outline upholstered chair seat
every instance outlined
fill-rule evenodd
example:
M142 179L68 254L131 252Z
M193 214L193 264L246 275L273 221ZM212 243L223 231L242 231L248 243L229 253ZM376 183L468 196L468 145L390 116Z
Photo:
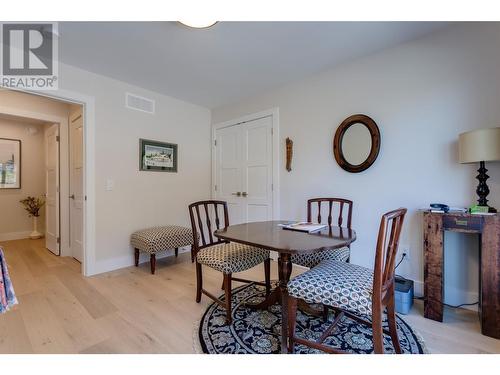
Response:
M235 273L244 271L254 267L269 259L270 253L269 251L255 247L232 242L230 243L223 243L211 246L200 250L196 256L197 263L208 266L218 271L225 273Z
M289 295L304 300L309 303L319 303L355 313L363 315L370 315L372 310L373 271L367 268L349 263L341 262L333 260L325 260L315 267L308 271L296 277L290 281L288 285Z
M331 249L323 251L310 254L295 254L291 256L291 262L298 265L310 268L317 266L321 262L325 260L333 260L343 262L347 262L350 257L350 250L348 246L337 249Z

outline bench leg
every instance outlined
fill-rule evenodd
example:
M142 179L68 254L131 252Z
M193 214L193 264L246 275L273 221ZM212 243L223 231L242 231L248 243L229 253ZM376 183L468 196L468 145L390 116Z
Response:
M135 248L135 266L138 267L139 263L139 249Z
M150 257L151 268L151 272L154 276L155 272L156 258L155 254L151 254Z
M175 248L175 257L178 257L178 248Z

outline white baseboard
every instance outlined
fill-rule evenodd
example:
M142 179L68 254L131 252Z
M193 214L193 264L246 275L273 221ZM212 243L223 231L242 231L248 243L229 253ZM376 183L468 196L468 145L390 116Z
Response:
M0 233L0 241L8 241L24 239L30 238L29 237L32 231L20 231L20 232Z
M444 302L453 305L458 305L464 303L476 303L479 299L479 292L466 291L459 289L447 286L445 286L445 291ZM424 283L421 281L414 281L414 293L415 297L423 297L424 293ZM473 305L471 306L463 306L462 308L474 311L478 310L478 305Z
M457 305L465 303L474 303L478 301L480 297L478 292L459 289L453 288L454 287L445 286L444 297L444 302L451 305ZM471 306L463 306L462 308L471 310L476 311L478 310L478 305L473 305Z
M89 276L112 271L127 267L134 266L135 260L133 249L130 250L130 255L105 260L97 261L94 268ZM171 249L161 253L162 254L157 254L157 260L162 258L171 257L175 255L174 249ZM139 264L149 262L150 258L148 254L141 252L139 260ZM179 248L179 254L190 252L190 246Z

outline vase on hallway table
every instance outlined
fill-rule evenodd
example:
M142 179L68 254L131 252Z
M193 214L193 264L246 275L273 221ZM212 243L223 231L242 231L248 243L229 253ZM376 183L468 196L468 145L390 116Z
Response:
M38 218L40 215L40 210L45 203L45 200L42 198L28 196L27 198L20 201L23 204L24 208L28 213L29 217L32 217L33 229L32 233L30 235L30 239L38 239L42 237L42 234L38 230Z

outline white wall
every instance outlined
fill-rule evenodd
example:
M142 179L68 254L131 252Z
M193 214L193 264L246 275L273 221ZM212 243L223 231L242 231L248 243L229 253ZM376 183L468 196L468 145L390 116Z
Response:
M417 291L421 291L423 277L422 218L417 209L435 201L453 205L470 206L475 199L475 165L460 165L457 161L457 139L460 132L476 128L500 126L499 90L500 86L500 28L497 24L469 24L450 28L428 37L392 48L265 94L212 111L212 120L214 124L273 107L279 107L280 114L281 160L280 180L281 190L281 214L284 219L302 219L306 213L306 199L316 196L336 196L350 198L355 202L353 222L358 238L352 247L352 262L368 266L373 266L376 236L382 212L402 206L409 208L400 249L409 249L411 259L400 266L398 272L417 281ZM381 132L381 151L374 165L360 174L348 174L336 164L332 151L332 140L336 129L343 119L355 113L367 114L377 122ZM457 234L446 234L446 301L452 304L477 300L478 257L476 241ZM490 162L491 205L500 206L500 167ZM291 174L285 171L285 137L294 140L294 154Z
M66 65L60 64L60 88L93 97L95 101L95 121L96 235L95 269L90 272L97 273L133 264L133 251L129 244L130 234L136 230L155 225L175 224L189 226L187 206L190 202L210 197L210 113L208 109ZM139 138L178 143L178 173L139 172ZM126 91L156 100L156 111L154 115L125 108L125 95ZM114 191L105 191L106 179L114 180Z
M42 124L33 124L13 119L0 118L0 138L4 138L17 139L21 140L21 189L0 189L0 240L9 240L14 239L27 238L32 230L32 219L28 217L28 213L24 209L19 201L29 196L39 197L45 194L44 158L44 130ZM39 220L39 231L43 233L44 229L45 210L41 209ZM29 128L36 129L36 133L32 134L28 133Z

